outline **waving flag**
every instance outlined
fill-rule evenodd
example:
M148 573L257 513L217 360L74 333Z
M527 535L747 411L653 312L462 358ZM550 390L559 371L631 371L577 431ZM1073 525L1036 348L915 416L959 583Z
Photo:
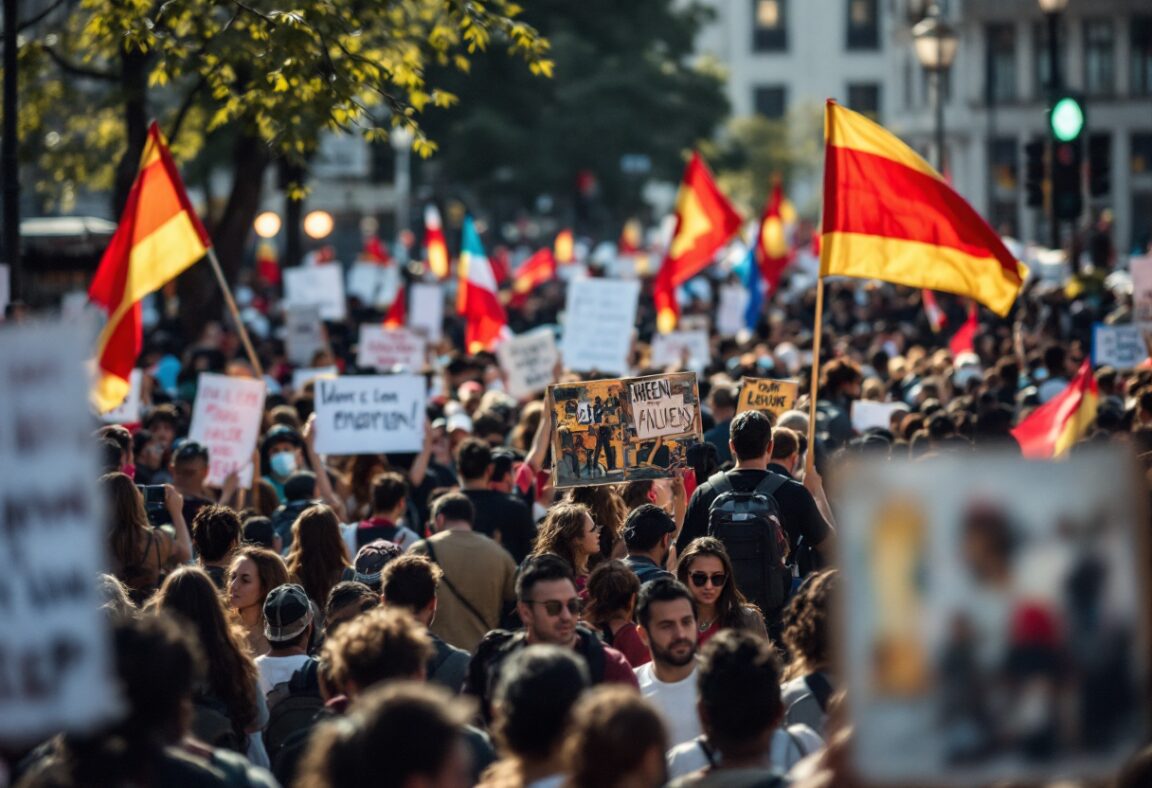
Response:
M997 234L919 155L880 125L829 100L827 105L821 274L878 279L910 287L925 288L971 297L1002 317L1010 311L1028 271L1005 246Z
M778 179L775 181L762 218L754 249L761 274L768 285L770 293L775 293L777 289L784 270L793 259L793 254L789 248L786 233L787 228L795 222L795 211L791 203L784 198L781 185Z
M764 282L761 270L757 263L756 256L756 248L753 246L739 263L733 269L740 277L749 294L749 299L745 309L744 320L746 327L750 330L755 330L759 320L764 301Z
M143 345L140 301L148 294L158 289L203 257L211 245L208 234L191 206L177 169L157 125L154 121L150 126L137 177L130 191L118 226L107 247L91 284L88 298L107 312L108 320L97 341L97 375L91 395L97 411L106 412L120 405L129 393L129 377Z
M424 214L425 232L425 246L426 258L429 269L438 280L445 280L449 275L449 258L446 243L439 212L435 205L429 203L425 208Z
M459 282L457 296L457 310L466 320L465 349L470 353L493 349L501 340L509 336L506 315L500 301L495 277L490 263L484 251L472 217L467 215L464 222L459 267Z
M1076 376L1061 393L1029 414L1011 433L1019 441L1024 457L1035 459L1044 459L1062 456L1086 433L1095 418L1099 398L1097 385L1089 361L1085 360Z
M970 304L968 316L965 322L950 339L949 346L953 359L961 354L975 352L975 339L978 329L977 308L975 304Z
M558 233L554 241L554 246L553 253L556 263L562 265L567 265L575 262L575 249L573 232L569 229L564 229Z
M555 279L557 272L557 266L552 250L545 248L541 248L521 264L516 270L513 276L513 294L510 302L510 306L521 307L527 300L528 294L541 285Z
M936 299L934 292L928 289L922 289L922 304L927 318L933 333L938 333L947 325L947 318L944 312L940 307Z
M406 288L402 286L397 290L396 295L385 316L383 324L385 328L399 328L404 327L407 323L407 301Z

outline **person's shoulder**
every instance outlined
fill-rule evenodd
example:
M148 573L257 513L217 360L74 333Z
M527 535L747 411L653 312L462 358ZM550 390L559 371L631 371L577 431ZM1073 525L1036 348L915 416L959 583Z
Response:
M650 662L633 669L633 672L641 689L651 686L654 680L653 663Z

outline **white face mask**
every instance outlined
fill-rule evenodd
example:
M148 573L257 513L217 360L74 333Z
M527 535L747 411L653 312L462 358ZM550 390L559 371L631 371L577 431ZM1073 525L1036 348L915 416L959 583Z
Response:
M285 477L289 476L297 470L297 461L294 451L289 450L276 453L270 457L269 464L273 474L279 477Z

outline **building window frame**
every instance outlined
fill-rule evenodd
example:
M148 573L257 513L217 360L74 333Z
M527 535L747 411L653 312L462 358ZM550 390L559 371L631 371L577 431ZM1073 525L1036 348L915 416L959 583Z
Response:
M789 18L787 0L751 0L752 52L759 53L783 52L788 50L788 24Z
M874 51L880 49L880 5L878 0L846 0L845 9L846 48L850 51Z
M1018 63L1017 31L1014 22L993 22L985 25L986 56L985 61L985 96L990 104L1007 104L1016 102L1019 97L1017 85Z
M1129 58L1130 62L1129 77L1129 94L1139 96L1152 95L1152 14L1145 15L1141 14L1132 16L1129 27L1130 35Z
M771 120L783 120L787 112L788 90L787 86L783 84L760 84L753 87L753 108L756 115Z
M1116 95L1116 26L1113 19L1104 17L1092 17L1083 20L1084 86L1086 95L1110 97Z

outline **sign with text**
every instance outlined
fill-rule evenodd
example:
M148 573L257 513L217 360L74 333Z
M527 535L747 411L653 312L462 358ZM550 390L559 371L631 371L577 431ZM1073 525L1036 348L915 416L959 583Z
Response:
M319 304L304 304L287 307L285 311L286 351L289 362L299 366L311 366L316 353L327 349L325 331L321 318Z
M891 429L891 418L894 413L909 413L910 407L902 402L881 402L865 400L852 401L851 412L852 429L859 433L863 433L871 429Z
M1141 256L1134 256L1129 259L1129 272L1132 280L1133 292L1133 306L1134 318L1139 321L1152 320L1152 254Z
M566 368L578 371L597 371L622 374L628 371L628 360L635 324L640 282L582 278L573 280L568 287L561 350Z
M553 332L550 328L542 328L513 338L502 343L497 347L496 354L500 365L506 376L507 393L519 399L526 399L544 390L553 380L553 372L559 355Z
M237 473L241 488L249 488L253 474L252 455L257 443L263 411L265 392L264 381L202 372L199 377L188 438L206 446L209 453L209 471L206 484L221 487L230 473Z
M406 328L386 328L378 324L363 324L360 326L357 359L357 366L363 369L374 369L386 372L398 366L417 373L426 365L426 344L424 339Z
M343 376L333 379L316 380L314 398L316 417L316 451L322 454L351 455L390 452L418 452L423 446L426 396L426 381L422 375L388 375L384 376Z
M717 331L721 336L734 336L746 328L746 313L750 299L749 291L745 286L738 284L728 284L720 287L716 321Z
M1120 370L1132 370L1150 358L1146 337L1152 338L1152 322L1113 325L1097 324L1093 325L1092 360L1094 366L1111 366Z
M749 410L757 410L771 413L774 419L794 407L798 395L799 383L794 380L781 380L744 377L742 380L737 407L737 413Z
M143 372L140 368L135 368L130 372L129 383L130 387L128 395L122 404L116 408L100 416L102 422L110 424L139 424L141 407Z
M695 369L704 369L711 361L711 348L707 330L675 330L665 334L657 333L652 337L651 352L651 365L658 367L676 366L678 368L689 366Z
M430 343L439 343L442 338L442 327L444 316L444 297L442 287L436 284L419 283L411 286L409 296L407 328L423 336Z
M399 275L395 265L383 265L372 262L355 262L350 266L346 279L346 290L349 297L357 297L365 306L374 307L389 304L394 297L399 286Z
M91 438L85 358L91 347L91 335L63 322L27 322L0 329L0 493L0 617L5 631L0 649L0 742L30 746L61 731L83 733L114 717L120 710L108 624L96 580L105 567L107 547L103 492L97 485L99 466Z
M339 368L335 366L327 367L303 368L293 370L292 375L292 388L297 391L301 390L304 386L318 378L336 378L339 374Z
M286 268L283 272L285 303L288 307L305 304L319 305L321 318L328 321L342 321L346 315L345 291L341 265L334 263L313 266L299 266Z

